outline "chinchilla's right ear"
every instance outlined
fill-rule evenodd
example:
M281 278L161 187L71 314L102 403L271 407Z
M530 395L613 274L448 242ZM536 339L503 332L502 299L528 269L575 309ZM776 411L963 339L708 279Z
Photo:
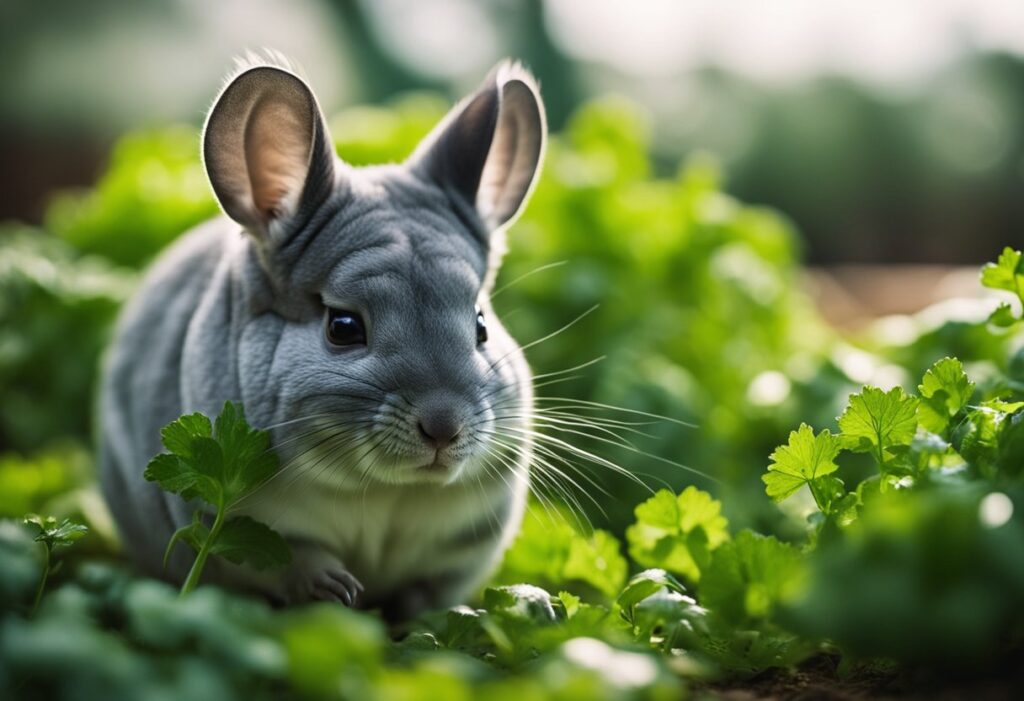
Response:
M203 158L210 182L223 210L264 244L277 241L297 214L307 212L321 202L333 186L335 174L333 145L316 99L308 85L285 65L256 65L243 68L226 86L214 104L206 123L203 139Z

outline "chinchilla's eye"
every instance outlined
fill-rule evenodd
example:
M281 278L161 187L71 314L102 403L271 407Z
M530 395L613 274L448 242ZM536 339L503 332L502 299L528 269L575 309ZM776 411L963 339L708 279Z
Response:
M366 341L365 325L360 315L356 312L329 308L327 313L326 330L326 336L331 344L338 346L365 345Z
M488 333L486 324L483 313L478 307L476 315L476 331L478 344L482 344L488 340Z

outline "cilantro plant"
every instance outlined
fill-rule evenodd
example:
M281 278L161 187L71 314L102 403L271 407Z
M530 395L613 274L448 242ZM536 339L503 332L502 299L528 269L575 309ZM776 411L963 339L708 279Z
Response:
M228 401L213 424L201 413L186 415L165 426L161 433L163 444L169 452L158 455L147 466L144 477L187 500L200 499L208 507L195 509L193 522L177 530L169 541L165 554L165 563L176 543L182 541L198 553L181 590L182 595L191 591L197 586L209 555L218 555L236 564L244 563L260 569L282 566L290 561L290 550L282 537L266 525L244 515L230 516L231 511L244 498L273 476L279 468L278 458L270 448L268 432L251 428L245 420L241 406ZM203 517L212 506L212 525L208 526Z
M53 517L42 517L34 514L25 517L24 523L34 531L34 540L43 546L44 556L42 571L32 606L33 612L37 609L50 574L56 571L60 563L54 565L53 558L54 552L61 548L69 546L88 532L87 526L65 519L59 522Z
M981 281L984 286L993 289L1006 291L1014 294L1018 302L1024 307L1024 254L1007 246L1002 252L995 263L987 263L982 270ZM1007 327L1013 324L1017 320L1009 303L1001 303L990 317L990 321L999 326Z

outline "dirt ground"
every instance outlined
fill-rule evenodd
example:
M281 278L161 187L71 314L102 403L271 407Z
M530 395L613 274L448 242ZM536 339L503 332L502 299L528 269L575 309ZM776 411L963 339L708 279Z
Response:
M741 683L711 684L696 690L693 698L703 701L993 701L1016 701L1024 698L1024 664L1014 664L987 678L964 678L952 680L938 680L926 674L909 672L897 673L880 669L864 669L842 677L838 670L838 657L820 656L810 661L794 672L773 670Z

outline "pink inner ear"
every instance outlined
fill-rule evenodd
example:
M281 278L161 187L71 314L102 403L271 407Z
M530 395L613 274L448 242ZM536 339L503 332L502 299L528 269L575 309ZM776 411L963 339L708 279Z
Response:
M295 104L267 95L253 107L245 135L245 158L250 180L254 207L267 221L291 213L301 195L308 169L313 137L313 121L308 114L299 114Z

